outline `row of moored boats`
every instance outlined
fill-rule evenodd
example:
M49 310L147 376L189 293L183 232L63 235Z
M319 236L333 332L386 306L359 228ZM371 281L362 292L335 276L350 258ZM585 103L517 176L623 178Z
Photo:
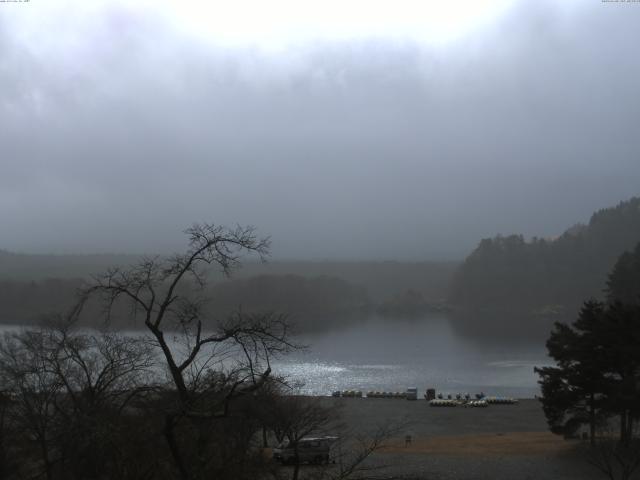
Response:
M472 399L450 399L438 398L429 400L430 406L439 407L456 407L460 406L470 408L480 407L481 408L489 406L491 404L517 404L519 400L509 397L483 397L483 398L471 400Z
M491 404L514 404L519 403L517 399L511 397L497 396L486 396L483 394L476 394L474 399L468 394L463 395L457 394L456 396L439 394L435 397L435 390L431 389L423 396L431 406L438 407L455 407L459 406L468 407L486 407ZM387 398L417 400L417 392L415 388L411 388L406 391L408 392L374 391L363 392L358 390L333 391L332 397L355 398Z

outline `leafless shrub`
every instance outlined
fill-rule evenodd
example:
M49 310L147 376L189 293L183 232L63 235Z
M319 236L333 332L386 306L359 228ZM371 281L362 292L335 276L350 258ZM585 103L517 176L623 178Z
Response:
M634 424L631 431L631 436L625 442L621 441L617 438L610 425L606 425L600 429L599 433L593 446L588 449L587 456L588 462L598 470L605 476L611 480L629 480L640 467L640 439L638 433L638 425Z
M93 333L76 331L71 323L59 322L54 325L5 334L0 343L0 375L8 401L6 420L23 460L21 473L33 477L44 476L49 479L61 476L58 472L65 471L68 477L82 478L92 470L105 470L107 462L112 467L116 460L108 456L112 449L105 447L117 441L117 429L112 427L121 422L123 412L134 398L146 390L143 386L153 361L151 352L140 339L120 336L112 333Z

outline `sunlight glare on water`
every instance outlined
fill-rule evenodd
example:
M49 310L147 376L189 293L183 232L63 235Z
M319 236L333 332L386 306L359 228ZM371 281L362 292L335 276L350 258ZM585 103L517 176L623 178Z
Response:
M488 344L464 338L454 332L446 318L430 318L413 321L374 318L366 322L325 332L298 336L299 343L309 346L304 350L272 361L273 374L285 378L294 388L295 392L313 395L329 395L335 390L386 391L404 391L412 385L422 392L429 387L445 394L484 392L489 395L505 395L528 399L539 393L534 367L551 365L550 359L545 355L544 345L511 345L503 341ZM2 332L18 332L24 327L4 325ZM182 348L173 337L170 345L178 353ZM146 335L144 332L121 332L132 335ZM221 368L224 362L216 365Z
M311 346L307 352L295 354L274 362L274 372L292 381L305 383L300 391L306 394L327 395L336 390L387 391L403 391L410 386L416 386L421 390L432 387L444 393L480 393L515 396L520 398L531 397L539 393L534 367L548 365L549 361L542 346L506 346L487 345L461 338L452 331L445 319L430 319L416 322L376 321L336 331L304 336L301 340Z

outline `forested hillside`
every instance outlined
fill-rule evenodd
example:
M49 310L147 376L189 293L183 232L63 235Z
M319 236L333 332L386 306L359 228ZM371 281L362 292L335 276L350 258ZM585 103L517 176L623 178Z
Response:
M500 236L483 240L459 268L453 278L449 295L450 302L459 307L478 309L514 310L531 313L553 313L572 312L588 297L602 297L606 284L607 274L623 252L633 249L640 240L640 198L635 197L612 207L595 212L587 225L576 224L556 239L534 238L527 242L522 235Z

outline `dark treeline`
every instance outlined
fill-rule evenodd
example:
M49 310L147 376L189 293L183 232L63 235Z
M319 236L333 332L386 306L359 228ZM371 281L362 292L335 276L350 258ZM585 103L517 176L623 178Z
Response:
M233 279L239 279L267 275L277 276L288 275L295 275L308 278L321 277L334 277L365 288L371 299L376 303L385 301L412 289L418 292L430 301L437 301L446 297L449 283L460 262L448 261L401 262L397 261L314 261L271 260L265 263L252 261L245 262L242 268L233 274ZM115 266L126 267L140 260L141 255L38 255L13 253L0 249L0 281L7 280L26 282L34 281L39 282L46 279L87 279L96 273ZM211 272L211 281L222 281L226 279L216 272Z
M606 277L616 260L624 251L632 249L640 239L640 198L633 198L614 207L601 210L593 214L587 225L577 224L555 239L534 238L527 242L522 235L499 236L482 240L457 271L451 284L449 301L457 306L474 310L507 311L543 315L561 314L574 311L581 303L585 297L601 295L605 286Z
M258 313L276 311L285 312L289 315L299 331L314 331L362 320L373 314L392 317L414 318L427 313L441 312L445 308L444 304L429 301L418 291L410 289L381 303L373 302L364 287L354 285L339 278L323 276L308 278L296 275L262 275L258 276L218 282L207 288L207 295L211 300L207 305L209 321L214 322L235 312ZM6 324L35 324L52 313L69 311L74 306L76 293L86 282L81 279L48 279L37 282L0 281L0 316ZM111 324L123 328L138 328L140 322L128 323L131 319L125 310L117 306L112 310ZM85 326L101 326L90 319L98 318L99 306L91 302L84 307L95 315L88 315L84 321Z
M263 275L216 282L207 288L207 294L212 300L206 307L212 322L238 311L253 313L276 311L286 312L296 324L300 331L319 330L360 320L374 314L390 317L417 318L429 313L443 312L447 306L441 301L432 301L424 294L414 289L408 289L381 302L374 301L364 287L346 281L340 278L327 276L307 277L290 275ZM67 311L74 306L76 292L86 283L84 279L46 279L39 281L0 281L0 317L4 323L33 324L50 313ZM125 328L137 328L138 324L127 324L127 313L116 307L112 313L112 324ZM91 303L84 307L97 314L98 306Z
M0 280L0 323L35 323L52 313L64 312L69 310L74 305L76 292L83 284L83 279L46 279L37 281Z
M419 261L411 262L389 261L280 261L276 260L265 263L247 262L233 277L240 278L263 275L287 275L291 274L307 277L318 277L323 276L340 278L349 283L364 287L372 301L377 304L391 299L398 295L402 295L409 290L413 290L419 293L428 301L440 301L446 297L450 282L460 262L456 261Z
M373 308L365 287L356 286L339 278L324 276L308 278L297 275L261 275L259 276L217 283L211 288L212 307L216 316L225 316L239 310L251 312L261 312L276 311L287 312L300 328L306 330L323 328L330 324L365 315Z
M355 286L339 278L325 277L306 278L294 275L263 275L260 276L214 283L207 288L206 294L211 300L205 306L210 323L236 312L257 313L276 311L286 312L301 330L321 328L328 323L344 321L350 317L358 317L373 310L365 288ZM34 323L51 313L69 311L75 304L77 291L86 283L80 279L48 279L38 282L0 281L0 315L7 323ZM131 318L123 307L117 304L111 313L111 324L126 328L139 327L138 323L126 324ZM85 317L84 324L92 325L92 319L99 318L99 305L89 301L84 308L93 314Z
M249 262L230 279L210 271L208 293L212 300L207 307L212 322L238 310L249 312L282 311L288 313L301 331L318 330L363 319L375 313L391 316L417 316L434 311L434 307L442 304L446 289L455 267L454 263L350 262L279 262L267 263ZM98 268L108 257L118 261L113 266L126 267L142 257L18 255L0 251L0 323L34 323L48 313L66 311L73 306L76 292L86 281L90 281L90 268ZM137 328L137 324L127 324L125 312L120 312L116 307L113 318L114 325L126 328ZM44 272L62 275L57 278L42 278ZM43 270L36 270L39 259L44 261ZM71 259L69 266L64 266L65 259ZM98 306L89 305L93 309L96 314Z

